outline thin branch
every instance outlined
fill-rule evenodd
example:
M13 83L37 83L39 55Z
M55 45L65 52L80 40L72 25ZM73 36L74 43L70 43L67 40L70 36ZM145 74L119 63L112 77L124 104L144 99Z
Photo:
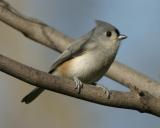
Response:
M73 41L73 39L56 30L55 28L52 28L44 23L38 20L24 16L17 11L6 2L4 0L0 0L0 20L12 27L21 32L27 37L41 44L60 52L64 51L69 44ZM144 75L129 67L124 65L117 61L115 61L112 65L108 72L106 74L108 77L118 82L127 87L132 88L136 87L137 88L141 90L145 90L146 91L154 96L159 97L160 95L160 84L156 81L155 81Z
M24 16L21 14L8 3L3 0L0 0L0 20L17 30L19 31L27 37L41 44L58 51L62 52L68 45L72 40L73 39L69 38L62 33L58 31L54 28L49 27L49 26L42 22L36 19L31 18Z
M99 104L109 106L123 108L137 110L141 112L149 113L158 116L160 116L160 99L152 96L149 93L145 92L140 92L138 93L134 91L132 92L122 92L124 93L117 91L109 91L109 97L107 96L101 88L96 87L92 85L88 85L84 84L80 94L76 91L75 86L75 82L72 81L68 79L64 79L59 77L53 76L47 73L34 69L23 64L17 62L6 57L2 55L0 55L0 70L14 77L24 81L30 84L50 90L56 92L88 101Z
M132 88L138 88L140 90L146 91L152 95L158 97L160 97L160 83L154 80L153 80L147 76L129 67L128 66L118 62L119 61L115 61L110 68L106 74L106 76L118 82L127 87Z

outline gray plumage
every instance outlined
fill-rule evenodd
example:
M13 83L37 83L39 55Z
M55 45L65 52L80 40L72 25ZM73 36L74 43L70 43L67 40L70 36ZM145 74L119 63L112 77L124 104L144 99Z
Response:
M120 34L118 30L112 25L108 23L101 21L97 20L96 23L96 27L90 31L90 32L83 36L79 39L75 41L62 53L51 67L49 71L51 74L59 76L63 76L60 72L59 67L64 66L62 65L68 61L74 60L71 62L74 62L70 68L69 67L68 73L64 76L70 79L74 79L72 78L74 77L78 78L81 81L85 83L91 84L99 80L105 73L107 71L114 60L118 50L120 44L120 40L125 38L127 38L124 36L120 38ZM29 103L32 101L44 91L44 89L40 88L36 88L21 100L23 101L21 102Z

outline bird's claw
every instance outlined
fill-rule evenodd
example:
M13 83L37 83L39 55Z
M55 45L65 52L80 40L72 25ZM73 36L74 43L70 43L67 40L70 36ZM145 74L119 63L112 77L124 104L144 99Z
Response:
M109 90L103 86L101 85L96 85L96 87L100 88L105 92L103 93L107 95L108 98L109 96Z
M75 90L76 88L78 91L79 94L81 90L82 87L83 89L83 83L76 77L74 77L74 80L76 84Z

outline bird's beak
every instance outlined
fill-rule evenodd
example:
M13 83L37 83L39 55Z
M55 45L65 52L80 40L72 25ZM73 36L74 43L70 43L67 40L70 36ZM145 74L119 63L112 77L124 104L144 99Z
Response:
M120 34L118 37L119 40L122 40L127 38L127 36L125 35Z

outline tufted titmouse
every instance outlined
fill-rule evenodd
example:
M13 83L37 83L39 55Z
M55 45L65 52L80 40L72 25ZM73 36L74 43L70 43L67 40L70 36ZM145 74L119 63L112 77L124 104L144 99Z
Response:
M68 78L74 80L76 83L76 87L79 91L80 90L82 86L82 82L84 83L93 84L99 80L105 73L107 71L114 60L120 45L120 41L126 38L127 38L127 36L120 34L120 32L112 25L108 23L101 21L97 20L96 23L96 27L94 28L89 32L88 33L72 43L59 57L51 67L49 73L54 75L57 76ZM42 88L36 88L21 100L23 101L21 102L29 103L32 101L44 91L44 89Z

